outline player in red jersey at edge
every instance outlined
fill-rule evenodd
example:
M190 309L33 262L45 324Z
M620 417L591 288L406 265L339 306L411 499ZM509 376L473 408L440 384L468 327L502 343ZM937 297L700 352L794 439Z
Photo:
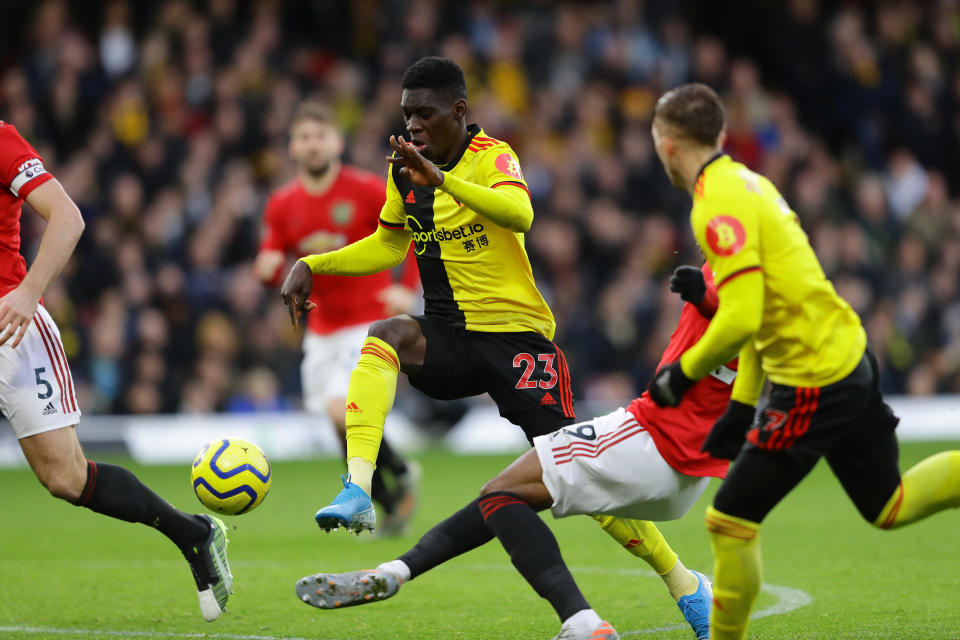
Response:
M340 163L344 143L327 106L310 100L299 105L290 126L289 152L297 165L298 176L271 196L264 210L264 235L254 268L261 281L277 287L289 255L299 257L336 250L368 235L376 228L385 197L385 181L379 176ZM411 310L416 301L417 273L413 260L407 260L400 283L395 283L390 270L363 277L316 275L309 300L310 309L303 344L304 357L301 366L304 406L309 413L329 415L341 439L345 440L345 407L350 375L360 356L370 323ZM379 452L372 484L372 498L381 504L387 516L380 526L381 535L401 534L416 505L416 467L405 461L384 441Z
M706 489L710 477L725 478L729 462L700 451L709 432L726 407L736 375L736 360L698 382L676 408L660 408L646 391L628 407L533 438L534 446L482 488L479 505L486 524L507 550L516 568L542 597L549 601L563 622L558 639L577 640L619 638L608 622L596 627L600 618L589 606L564 563L553 532L534 512L550 508L555 517L590 513L613 538L623 541L625 548L651 565L673 595L678 582L694 574L694 591L675 600L699 640L708 640L712 591L710 581L699 572L687 570L651 521L675 520L685 515ZM671 287L686 303L659 366L677 359L704 334L717 307L717 295L710 269L680 266L671 279ZM379 565L375 570L317 575L349 588L336 590L337 607L365 604L392 597L413 574L402 557ZM523 523L517 526L500 526L505 518Z
M187 514L174 508L123 467L86 460L75 431L80 415L72 378L57 326L40 302L44 290L68 261L85 226L79 210L58 181L47 172L38 153L11 124L0 121L0 332L0 408L10 422L31 469L53 496L117 519L144 524L157 529L173 542L188 560L196 585L203 618L212 621L223 611L233 583L226 555L226 527L213 516ZM47 222L36 257L28 271L20 250L20 219L24 200Z

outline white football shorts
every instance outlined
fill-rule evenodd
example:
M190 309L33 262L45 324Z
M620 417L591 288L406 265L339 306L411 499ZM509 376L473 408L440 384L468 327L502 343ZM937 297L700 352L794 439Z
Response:
M12 339L0 346L0 409L12 424L16 437L20 439L40 433L78 424L81 413L79 409L71 373L67 361L58 329L45 308L40 305L21 342L16 348L11 347Z
M681 518L701 496L708 484L710 478L689 476L675 470L663 459L648 432L631 413L621 408L606 415L566 427L534 439L534 445L543 469L543 481L554 500L551 510L555 517L579 514L605 514L644 520L661 521Z
M303 342L304 356L301 365L301 379L305 409L311 413L326 413L329 400L336 398L346 398L351 374L359 359L369 325L363 324L345 328L329 334L318 334L307 330Z

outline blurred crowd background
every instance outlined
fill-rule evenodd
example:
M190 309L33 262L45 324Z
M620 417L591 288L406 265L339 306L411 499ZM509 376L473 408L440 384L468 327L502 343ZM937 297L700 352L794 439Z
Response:
M383 175L388 135L401 132L399 78L407 65L424 54L452 56L467 71L470 118L517 150L534 199L536 218L526 240L538 282L558 318L557 340L569 357L578 405L607 406L629 400L645 386L679 314L679 301L665 283L675 265L700 262L687 222L689 198L670 186L653 152L648 123L656 97L685 80L705 81L724 97L729 119L728 153L774 180L799 215L829 276L861 315L882 365L885 391L918 395L960 391L960 66L960 4L951 1L899 2L744 1L733 4L674 0L630 0L577 3L410 0L196 0L22 3L0 0L0 118L12 122L40 152L86 216L87 230L64 275L47 293L44 302L61 327L83 411L97 413L245 411L299 407L299 341L276 291L264 288L252 274L266 196L294 175L286 151L288 121L299 100L313 96L332 104L347 138L346 161ZM24 213L24 253L34 254L42 227L38 216Z

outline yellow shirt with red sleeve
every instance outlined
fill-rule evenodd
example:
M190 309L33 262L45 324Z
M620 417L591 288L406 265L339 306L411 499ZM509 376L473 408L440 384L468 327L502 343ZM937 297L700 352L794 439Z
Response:
M446 166L438 167L444 171L444 183L437 187L416 185L400 173L400 165L393 165L387 178L386 197L376 233L336 251L302 258L314 274L365 275L397 264L412 239L424 296L426 315L469 330L483 332L535 332L551 340L556 329L553 315L537 288L524 244L524 234L534 217L529 194L516 155L507 143L489 137L474 123L467 128L467 137L457 156Z
M797 216L770 181L720 153L701 170L694 191L691 223L696 239L714 274L719 300L718 311L702 339L680 358L684 375L698 380L734 355L740 354L739 371L731 399L754 405L762 389L763 373L774 383L796 387L822 387L846 377L858 365L866 346L866 335L859 318L847 302L840 297L824 273Z

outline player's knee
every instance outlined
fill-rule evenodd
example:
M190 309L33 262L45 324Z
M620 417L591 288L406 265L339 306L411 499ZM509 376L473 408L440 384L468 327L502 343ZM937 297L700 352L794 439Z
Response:
M392 347L397 353L401 363L422 364L423 354L425 347L423 340L423 335L418 322L410 316L401 315L386 319L377 321L371 324L368 330L368 336L377 338L385 342Z
M513 487L511 483L501 475L499 475L484 484L480 491L480 497L482 498L491 494L496 493L508 492L513 493Z
M75 474L59 472L55 472L38 477L41 483L53 497L70 502L76 502L80 497L83 491L84 481L77 478Z
M403 333L395 318L390 318L377 321L371 324L368 330L368 336L377 338L385 342L395 349L397 349L402 341Z
M85 459L79 459L68 464L44 464L35 466L38 479L53 497L71 502L78 500L83 492L87 477L87 465Z

